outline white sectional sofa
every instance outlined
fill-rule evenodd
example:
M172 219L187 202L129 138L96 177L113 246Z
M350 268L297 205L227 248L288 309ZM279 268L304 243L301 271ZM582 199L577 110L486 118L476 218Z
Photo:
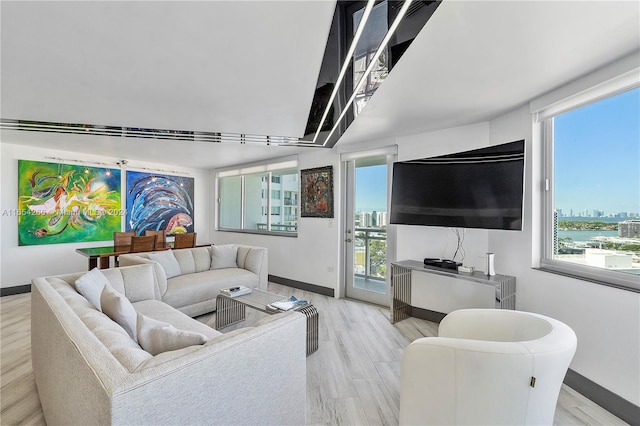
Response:
M267 289L268 279L268 261L266 248L241 245L223 245L145 253L128 254L119 256L119 266L126 266L144 264L152 264L156 270L160 300L192 317L214 311L215 307L215 298L221 288L241 285L252 288ZM173 256L179 268L168 263Z
M152 263L111 269L101 271L113 290L126 297L137 313L171 324L177 329L205 336L207 342L152 355L146 351L116 322L96 307L76 290L76 282L84 273L32 279L32 313L31 336L33 370L45 418L48 424L92 425L105 424L123 425L200 424L303 424L305 420L306 357L305 336L306 323L304 315L294 312L275 315L265 318L253 326L223 334L188 316L160 300L163 278ZM103 290L101 310L107 311ZM136 338L141 342L142 334L139 329Z

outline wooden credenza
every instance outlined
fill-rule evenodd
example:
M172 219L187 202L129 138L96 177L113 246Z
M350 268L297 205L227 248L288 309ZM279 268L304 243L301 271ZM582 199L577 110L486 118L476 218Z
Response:
M439 322L448 313L458 309L473 308L487 308L516 309L516 277L504 275L487 276L482 272L464 273L448 269L426 266L422 262L413 260L406 260L392 263L391 268L391 308L390 321L394 323L412 316Z

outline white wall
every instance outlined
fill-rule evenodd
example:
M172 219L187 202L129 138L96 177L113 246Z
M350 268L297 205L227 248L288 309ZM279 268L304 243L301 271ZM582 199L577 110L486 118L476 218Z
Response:
M323 150L313 149L298 157L299 169L305 169L332 165L334 174L334 206L335 218L298 218L298 238L216 231L211 232L211 241L216 244L235 243L261 246L268 248L269 266L269 274L333 289L337 289L339 273L340 245L340 222L339 217L342 205L338 191L341 185L339 157L334 150ZM211 175L212 189L215 182L215 170ZM212 202L212 213L214 205Z
M640 405L640 294L532 269L539 254L539 228L536 221L540 218L541 178L541 148L537 140L533 140L531 116L528 105L491 121L491 143L497 143L526 138L526 175L525 214L523 232L489 232L489 249L496 253L496 268L499 272L517 277L517 306L519 310L537 312L557 319L569 325L577 334L578 348L570 368L636 405Z
M485 122L472 125L402 137L398 138L398 161L404 161L441 155L484 147L490 145L489 124ZM401 225L395 225L397 229L397 260L421 260L427 257L452 259L458 242L451 228ZM465 266L472 266L480 271L485 269L485 255L488 245L488 230L468 229L465 233L464 247L465 255L463 262ZM442 184L446 186L446 182L423 182L424 185ZM505 273L498 268L498 273ZM461 261L459 255L456 260Z
M76 248L107 245L111 245L112 241L83 243L75 243L29 246L18 246L18 216L8 214L0 216L0 275L0 287L8 287L29 284L34 277L87 270L87 259L75 252ZM10 138L3 134L3 139L0 145L0 157L1 165L0 174L2 190L0 194L0 212L5 210L9 211L18 208L18 159L51 162L45 156L74 159L89 162L115 163L121 158L109 158L56 150L35 148L11 143ZM210 226L208 181L209 171L181 168L166 165L138 162L130 162L129 169L134 170L138 167L146 167L152 169L177 170L195 178L194 199L195 212L194 216L195 232L199 233L199 241L207 241Z

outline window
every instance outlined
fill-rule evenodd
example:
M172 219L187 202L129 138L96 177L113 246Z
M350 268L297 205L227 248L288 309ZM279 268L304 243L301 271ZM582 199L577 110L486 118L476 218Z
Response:
M545 160L546 190L544 200L543 252L541 266L546 269L629 289L640 291L640 86L622 91L618 90L606 96L599 96L592 102L573 105L569 102L561 111L548 115L542 122L542 136L545 148Z
M278 169L278 163L232 170L226 170L218 173L218 229L223 230L260 233L274 233L295 236L297 231L297 204L299 185L297 168L291 168L292 161L284 162L287 167L282 169ZM271 197L266 196L271 193ZM284 193L286 198L282 197Z

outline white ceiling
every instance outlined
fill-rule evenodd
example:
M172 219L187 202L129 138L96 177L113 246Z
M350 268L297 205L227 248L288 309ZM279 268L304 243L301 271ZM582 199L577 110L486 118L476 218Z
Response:
M334 1L297 1L95 2L1 2L1 116L5 118L132 127L293 136L303 134L333 13ZM364 110L338 143L347 144L489 120L573 79L640 48L640 4L636 1L444 1ZM304 152L310 148L276 147L16 132L3 130L2 142L27 144L181 166L209 168Z

